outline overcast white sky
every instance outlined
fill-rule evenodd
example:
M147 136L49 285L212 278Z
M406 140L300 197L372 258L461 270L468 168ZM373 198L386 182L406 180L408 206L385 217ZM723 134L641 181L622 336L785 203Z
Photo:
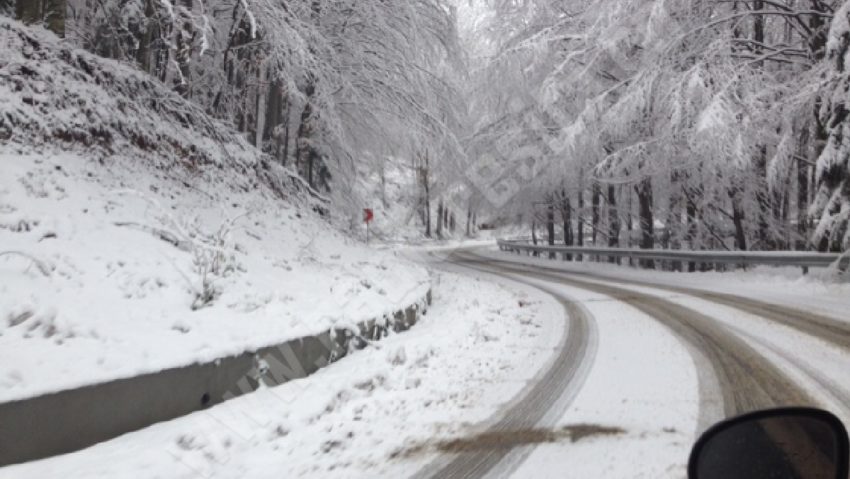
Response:
M484 39L479 31L488 12L488 8L485 0L455 0L455 4L458 10L459 28L459 33L462 41L466 43L466 48L471 56L481 56L486 54Z

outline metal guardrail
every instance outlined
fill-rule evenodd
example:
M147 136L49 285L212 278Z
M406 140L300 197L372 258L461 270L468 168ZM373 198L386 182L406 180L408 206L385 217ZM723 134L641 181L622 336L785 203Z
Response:
M564 255L580 255L586 257L629 258L639 260L669 261L687 263L790 266L803 267L804 271L811 267L828 267L838 263L841 269L847 269L850 264L850 255L846 254L797 251L695 251L689 250L647 249L598 247L581 247L557 245L532 245L523 240L498 240L499 250L520 253L551 253Z
M282 343L211 361L49 393L43 395L0 403L0 467L72 452L157 423L190 414L256 390L262 383L270 387L310 375L322 367L346 356L350 350L361 349L371 340L378 340L386 336L389 330L397 332L407 330L418 322L431 302L430 288L421 300L388 316L358 323L356 328L327 330L317 334L293 339ZM298 401L297 397L280 396L282 400ZM209 417L225 427L218 416Z

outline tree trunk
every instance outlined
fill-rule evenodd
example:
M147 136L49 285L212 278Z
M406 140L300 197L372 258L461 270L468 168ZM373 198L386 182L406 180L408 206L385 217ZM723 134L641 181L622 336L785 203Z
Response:
M650 179L646 178L639 183L635 188L639 204L639 219L641 231L640 249L654 249L654 226L652 185ZM640 263L647 268L654 268L654 260L645 260Z
M60 37L65 37L65 23L67 8L67 0L46 0L45 3L45 17L46 27Z
M599 228L600 216L600 211L601 189L599 184L597 181L593 181L591 190L592 200L592 242L594 246L597 246L597 240Z
M776 201L778 207L777 218L777 222L783 225L783 234L777 245L777 249L782 250L787 250L792 248L792 227L790 219L790 200L793 180L792 175L794 167L790 167L784 183L784 190L780 196Z
M189 98L191 91L191 60L194 48L194 43L197 33L193 24L190 18L181 16L177 21L182 22L178 26L175 36L175 60L177 68L177 74L174 80L174 90L180 95L185 98ZM183 7L191 13L193 0L182 0Z
M554 200L550 198L547 208L547 225L548 245L553 246L555 245L555 241ZM549 252L549 259L555 259L556 255L554 252Z
M156 12L154 5L154 0L144 0L144 30L142 33L142 37L139 42L139 46L136 52L136 61L141 70L149 74L153 74L151 68L152 64L151 59L151 47L157 22L154 21L154 16Z
M284 90L284 86L277 80L270 81L270 86L268 91L267 112L263 134L263 143L268 142L272 145L269 152L279 162L283 165L287 163L289 133L288 125L289 121L288 116L289 110L288 103L288 99ZM275 74L270 71L269 74L271 76Z
M691 192L691 194L687 195L686 215L687 219L687 240L689 249L696 250L698 246L696 242L697 222L697 206L693 197L697 192ZM696 272L696 262L688 262L688 272ZM687 186L683 186L684 189Z
M682 197L682 188L679 186L682 176L678 171L674 170L670 176L670 191L667 218L663 236L663 249L681 249L681 232L682 224L681 211L683 198ZM682 271L682 261L673 261L670 263L672 271Z
M616 187L613 185L608 185L607 193L608 215L608 246L614 248L619 247L620 226L619 213L617 209ZM619 262L619 259L612 256L608 259L610 263Z
M318 154L313 144L316 132L312 98L315 93L315 87L311 79L307 84L305 88L305 92L306 102L302 111L296 139L296 159L299 172L306 178L309 185L315 188L314 174L314 166L317 160Z
M753 48L756 55L760 54L762 50L761 46L764 42L765 38L765 22L763 14L753 14L753 38L756 43ZM764 10L764 0L753 0L753 11L757 12ZM758 62L757 65L760 65L764 62Z
M583 216L584 208L584 198L582 186L579 186L577 204L577 225L576 242L577 246L582 247L584 246L584 220ZM583 260L583 254L578 254L575 258L579 261Z
M290 128L291 118L291 102L287 93L284 98L284 105L282 113L281 112L283 122L281 126L283 131L283 138L280 140L283 150L280 156L281 165L286 166L289 162L290 140L291 126Z
M536 232L536 221L532 220L532 242L535 247L538 243L538 240ZM539 256L538 252L534 251L532 255L535 257Z
M426 237L431 239L431 222L430 199L429 170L429 157L426 152L425 159L425 167L423 168L421 173L424 190L424 200Z
M563 197L561 210L563 225L563 238L565 246L574 246L574 237L571 218L572 211L570 199L566 192L563 192L562 197ZM572 259L572 254L568 253L565 258L566 260L571 261Z
M765 145L761 145L758 149L755 165L757 182L755 186L758 208L758 227L757 231L759 246L757 249L766 250L774 249L774 246L770 229L770 223L769 219L772 213L772 206L768 189L767 174L767 153Z
M275 74L272 69L267 69L266 78L268 85L265 101L263 106L266 111L263 120L262 134L260 144L270 143L269 153L279 160L279 130L282 123L283 101L282 85L277 80L273 80Z
M442 239L443 235L443 222L444 210L443 201L441 198L438 203L437 220L437 227L436 234L438 238Z
M635 229L634 212L634 203L632 197L632 189L627 187L625 190L628 201L626 205L626 247L631 248L634 244L634 233ZM634 266L634 259L629 258L629 266Z
M729 191L729 196L732 204L733 218L733 222L735 229L735 237L736 249L740 251L747 251L746 236L744 225L744 212L740 200L740 188L737 186L732 186Z
M269 100L269 85L267 68L263 63L257 71L256 109L254 116L256 120L254 128L254 133L255 147L263 151L264 143L268 139L266 126L269 119L269 111L271 107Z
M809 205L809 180L811 168L808 164L802 161L796 162L797 170L797 230L798 238L796 242L796 249L800 250L804 250L808 249L808 241L809 229L808 225L809 219L808 215Z

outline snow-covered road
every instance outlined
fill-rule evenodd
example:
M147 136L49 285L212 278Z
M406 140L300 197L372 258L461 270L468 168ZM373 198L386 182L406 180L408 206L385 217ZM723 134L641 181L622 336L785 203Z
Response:
M786 405L810 405L831 409L846 421L850 416L846 407L850 394L844 386L850 378L849 326L840 311L850 311L850 298L834 300L829 305L837 316L786 306L794 301L773 301L736 296L722 287L660 281L645 274L643 280L629 270L625 276L610 268L597 275L584 264L576 268L553 262L461 250L443 253L443 262L527 281L578 305L588 313L581 320L597 325L599 349L584 385L561 417L544 419L534 429L549 433L529 438L520 431L495 445L485 441L480 448L498 448L505 459L484 471L472 467L455 477L684 477L688 450L699 432L720 418L751 410ZM453 457L453 463L470 463L464 456L481 455L481 450L463 450ZM570 432L578 428L590 432L584 437Z

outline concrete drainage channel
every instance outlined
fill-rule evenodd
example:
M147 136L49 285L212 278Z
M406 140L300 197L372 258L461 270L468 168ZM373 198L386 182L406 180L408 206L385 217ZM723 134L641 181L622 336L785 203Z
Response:
M310 375L319 369L344 357L348 354L388 335L390 331L401 332L413 326L431 303L431 290L419 301L391 316L359 323L356 331L349 329L336 329L206 363L181 367L0 404L0 467L75 451L160 422L180 417L256 390L261 382L269 387Z

